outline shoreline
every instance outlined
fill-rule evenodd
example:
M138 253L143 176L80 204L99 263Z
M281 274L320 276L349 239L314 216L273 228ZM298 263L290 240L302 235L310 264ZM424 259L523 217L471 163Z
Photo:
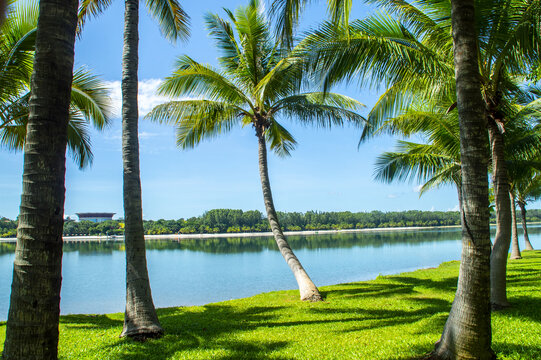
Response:
M368 232L403 231L425 230L432 229L445 229L460 228L462 225L445 225L441 226L421 226L399 227L374 228L352 229L328 230L311 230L289 231L283 231L284 235L288 236L301 235L311 235L334 234L345 233ZM146 241L159 240L174 240L179 241L191 239L233 238L240 237L273 237L272 232L267 232L228 233L171 234L151 235L144 235ZM71 243L80 242L124 241L124 235L83 235L81 236L63 236L63 242ZM0 238L0 243L16 243L17 238ZM536 221L527 223L531 225L541 224L539 221ZM497 224L490 224L491 228Z
M334 234L345 233L395 231L409 231L431 229L443 229L460 228L460 225L450 225L446 226L424 226L376 228L352 229L328 230L312 230L290 231L284 231L284 235L288 236L301 235L311 235ZM250 238L251 237L273 237L273 232L251 232L247 233L222 233L212 234L208 233L194 234L176 234L144 235L146 241L159 240L175 240L179 241L193 239L231 238L242 237ZM95 235L93 236L64 236L63 241L67 243L80 242L124 241L124 235ZM17 238L0 238L0 243L16 243Z

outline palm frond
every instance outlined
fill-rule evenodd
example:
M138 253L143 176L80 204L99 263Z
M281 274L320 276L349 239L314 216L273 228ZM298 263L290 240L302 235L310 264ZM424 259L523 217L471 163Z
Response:
M280 124L273 118L270 125L265 132L266 141L270 143L270 147L278 156L282 157L286 157L291 155L291 151L295 149L297 143L293 136Z
M83 118L79 116L79 112L76 110L70 112L70 120L68 124L67 134L68 140L67 144L68 152L81 169L92 164L93 159L93 154L91 150L91 143L88 125L88 122Z
M411 181L415 180L420 183L424 183L442 171L451 167L459 166L456 159L442 152L440 148L429 144L420 144L403 141L398 141L398 148L396 152L385 152L377 158L375 167L374 176L376 180L387 182L399 181L403 181L407 180ZM453 181L450 177L447 181Z
M241 90L233 83L227 79L226 75L212 68L208 65L201 65L186 55L179 57L176 64L177 70L175 70L172 76L166 78L164 82L160 87L158 93L172 97L179 97L184 96L201 98L205 98L209 100L215 100L226 101L237 105L250 104L249 100Z
M96 76L83 67L74 71L73 77L71 97L71 105L84 116L87 121L91 121L96 129L101 129L110 124L110 120L112 111L112 107L109 95L109 90L103 82Z
M234 72L239 66L239 62L242 55L232 27L229 22L225 21L216 14L209 13L205 16L205 20L210 37L213 37L218 48L222 51L223 55L218 58L220 64L230 72Z
M296 27L297 26L302 9L309 3L309 0L273 0L271 7L271 15L276 25L275 30L277 37L283 42L286 47L291 48L293 44L293 34Z
M83 27L84 27L85 23L89 18L97 16L103 12L109 7L113 0L81 0L79 5L78 18L78 27L77 31L80 36Z
M157 106L145 116L149 119L162 123L174 124L177 129L177 144L182 148L193 148L204 139L210 139L229 131L236 125L240 125L242 117L246 114L240 108L231 105L225 102L221 102L205 100L185 100L181 101L173 101Z
M146 4L150 12L157 21L160 27L162 33L168 40L175 41L176 39L187 40L189 36L189 16L183 9L177 0L146 0Z
M282 99L277 102L272 106L271 111L273 113L279 112L296 120L303 124L310 125L315 125L321 127L341 126L345 123L349 123L360 128L366 122L365 118L356 112L364 105L354 99L343 95L332 93L313 92L290 96Z

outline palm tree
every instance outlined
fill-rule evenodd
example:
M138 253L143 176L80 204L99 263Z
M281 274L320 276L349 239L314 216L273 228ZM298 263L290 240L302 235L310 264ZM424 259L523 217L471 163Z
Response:
M524 205L526 198L535 200L541 193L541 189L538 188L539 184L539 178L538 173L541 169L541 164L538 153L534 153L537 157L531 160L526 160L514 162L510 162L510 197L512 202L513 220L513 227L511 251L510 259L521 259L518 237L516 214L516 203L521 204L522 216L522 223L524 231L525 244L526 250L533 250L527 234L525 210ZM536 136L536 143L539 143L539 138Z
M206 16L207 28L223 55L219 59L221 70L199 63L187 56L181 56L176 63L177 69L161 86L160 92L171 97L189 96L189 100L172 101L158 106L148 115L153 120L176 123L178 132L177 143L181 148L193 148L203 139L211 138L228 131L237 125L252 126L258 141L260 175L265 206L269 223L280 251L295 276L299 287L301 300L321 301L321 295L290 247L282 231L274 206L268 174L267 155L267 145L280 156L288 156L297 142L278 120L279 115L299 120L301 123L326 127L333 125L341 125L345 122L360 123L362 117L353 111L362 105L351 98L334 93L302 92L303 70L302 59L288 57L278 41L274 41L269 32L269 22L263 15L258 1L251 1L248 6L238 8L235 13L225 10L231 22L211 13Z
M138 43L139 0L125 0L123 61L122 72L122 143L123 165L123 188L125 228L126 274L126 305L123 330L120 336L127 336L142 340L146 338L158 337L162 335L163 331L157 316L152 298L145 253L144 232L142 218L142 202L139 158L138 123ZM146 4L150 11L158 21L163 34L169 39L188 38L188 16L176 0L147 0ZM82 0L79 15L82 22L89 16L96 15L105 10L112 1L106 0Z
M487 359L495 359L495 355L491 348L490 281L490 244L487 167L488 163L488 143L485 130L486 126L478 64L478 39L476 30L474 2L466 0L451 0L451 14L453 35L457 104L460 127L460 135L462 186L463 199L468 200L462 202L462 254L456 295L441 337L436 344L432 359L464 358Z
M386 119L407 106L412 101L429 101L434 98L448 97L455 93L454 83L450 17L451 9L449 2L420 1L413 4L401 1L382 1L381 5L399 20L395 20L389 16L374 16L364 20L353 22L345 35L342 28L328 23L307 38L303 44L316 66L327 69L323 80L328 85L346 78L353 79L360 77L360 83L385 82L387 89L370 112L369 125L365 127L363 138L370 136ZM507 257L511 238L511 212L503 133L514 113L511 104L525 90L514 81L515 76L528 75L538 66L541 33L541 5L537 2L511 0L502 5L495 6L493 1L480 0L475 3L478 14L476 26L479 33L479 65L484 104L490 138L496 213L498 225L491 258L492 302L496 309L508 306L505 281ZM449 112L457 106L455 102L449 108Z
M10 7L9 17L0 29L0 95L0 144L11 150L23 150L29 113L30 81L34 56L34 47L38 14L38 8L37 3L19 3ZM110 110L108 90L101 80L84 68L79 68L74 72L72 84L70 110L70 121L68 125L68 147L72 156L81 168L91 164L93 156L88 131L89 121L98 129L102 129L110 123Z
M533 174L527 178L524 178L517 182L515 187L517 192L517 202L521 210L522 225L524 234L525 250L534 250L534 249L529 239L527 227L526 216L526 206L528 202L537 200L537 199L541 198L541 176L539 173L535 173L535 175Z
M372 79L383 80L389 84L388 89L371 112L372 118L378 115L382 118L399 109L416 95L421 100L448 97L456 87L457 105L460 128L460 151L462 182L462 230L463 245L461 265L456 295L441 338L430 357L434 359L466 358L487 359L495 358L491 348L490 304L490 242L488 200L488 144L486 130L486 120L477 60L479 51L473 5L471 1L453 0L450 9L448 3L436 3L447 8L429 13L437 19L445 19L439 24L424 12L404 2L384 2L405 12L404 18L409 18L405 25L384 17L375 17L354 23L345 37L339 27L326 25L303 43L317 67L327 69L325 81L328 85L347 77L362 76L360 80ZM455 77L452 77L452 51L454 47ZM448 19L452 19L453 43L449 37L451 24ZM449 17L439 17L443 13L452 15ZM365 134L375 128L366 128ZM431 4L423 2L423 8Z
M375 175L376 179L388 182L417 178L418 182L424 182L419 195L432 188L443 184L454 183L458 188L459 207L463 208L460 187L461 178L460 171L460 161L458 131L458 122L453 112L448 113L442 108L436 111L407 110L404 115L388 120L382 128L407 136L414 134L421 135L429 139L429 144L420 144L398 140L398 149L394 152L385 152L377 158ZM506 132L505 153L510 179L510 195L512 207L512 230L511 253L510 259L520 259L516 218L516 205L517 189L521 182L531 181L534 172L541 167L539 160L540 155L538 145L541 141L541 136L528 119L532 114L531 109L516 104L515 108L520 109L508 126ZM528 115L524 119L524 112Z
M14 264L13 279L3 355L4 359L57 359L59 308L61 276L63 211L65 195L65 158L70 104L78 1L61 1L41 0L35 45L35 54L29 102L30 112L28 119L26 142L24 149L23 190L21 198L17 244Z

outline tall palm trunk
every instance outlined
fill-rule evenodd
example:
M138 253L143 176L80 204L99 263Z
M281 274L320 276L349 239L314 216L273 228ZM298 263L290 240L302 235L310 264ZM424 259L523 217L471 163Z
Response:
M525 250L534 250L534 249L529 239L527 227L525 202L521 201L518 201L518 204L521 210L522 225L524 234Z
M493 174L493 180L497 226L491 258L491 301L493 309L501 309L509 306L506 293L506 269L511 238L511 228L512 224L508 177L504 154L504 142L503 135L494 121L489 121L488 125L491 147Z
M137 96L138 88L138 16L139 0L125 0L125 7L124 48L123 53L122 88L122 133L123 175L123 190L125 221L126 280L126 304L124 326L121 336L128 336L140 339L160 336L163 332L156 313L152 298L147 267L143 224L142 217L142 201L139 162L138 123L138 100Z
M274 206L268 174L267 159L267 154L265 138L262 130L258 129L257 134L259 146L259 168L265 207L269 223L276 242L281 253L294 275L299 287L301 301L322 301L322 298L317 288L308 275L298 259L293 252L288 243L282 231Z
M60 305L63 218L65 194L65 160L74 53L74 47L78 2L74 0L66 1L41 0L38 20L34 68L31 84L30 110L24 156L23 184L10 304L3 355L3 359L57 359L58 328Z
M478 52L475 25L474 2L470 0L452 0L452 21L457 97L460 127L462 190L463 197L462 234L462 255L456 295L441 337L431 355L431 359L496 359L491 347L490 290L490 245L487 166L488 160L488 145L486 129L486 120L483 101L481 97L477 57Z
M510 195L511 203L512 225L512 233L511 250L511 254L510 259L521 259L521 257L518 239L517 221L516 216L516 205L515 198L514 194L511 192L508 194Z

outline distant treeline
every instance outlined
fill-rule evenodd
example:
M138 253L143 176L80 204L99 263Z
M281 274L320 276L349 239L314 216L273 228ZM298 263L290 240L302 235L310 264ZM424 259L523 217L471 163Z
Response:
M348 211L340 212L329 212L309 211L304 213L298 212L279 212L278 214L281 224L285 230L291 231L308 230L351 229L399 227L460 225L460 217L458 212L424 211L411 210L398 212L384 212L378 211L353 213ZM187 219L171 220L144 221L145 234L233 233L246 232L263 232L270 231L268 223L264 214L257 210L246 211L229 209L215 209L207 212L200 216ZM64 235L121 235L124 231L123 220L115 220L98 223L87 221L80 222L67 219L64 225ZM0 237L16 237L17 222L6 218L0 218ZM527 211L527 221L541 221L541 210L536 209Z

